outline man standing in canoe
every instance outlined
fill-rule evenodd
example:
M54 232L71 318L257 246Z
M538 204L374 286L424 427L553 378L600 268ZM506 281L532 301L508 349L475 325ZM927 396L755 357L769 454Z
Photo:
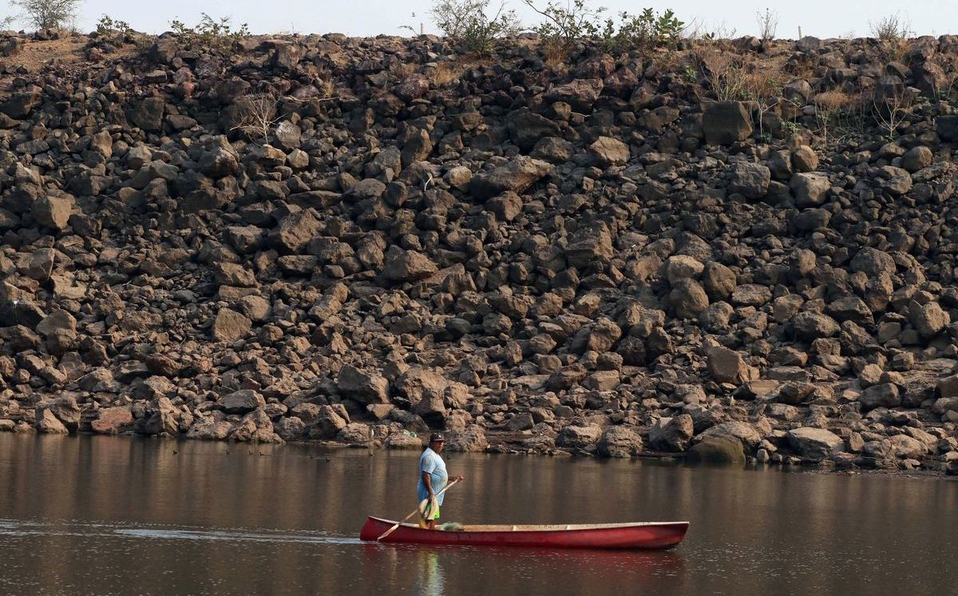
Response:
M420 507L420 525L429 529L435 529L436 521L440 516L440 509L444 496L442 492L448 481L446 466L441 456L444 446L444 436L439 433L433 433L430 438L429 446L425 449L420 458L419 465L418 498L420 502L426 501L425 507ZM463 476L456 476L455 481L462 481Z

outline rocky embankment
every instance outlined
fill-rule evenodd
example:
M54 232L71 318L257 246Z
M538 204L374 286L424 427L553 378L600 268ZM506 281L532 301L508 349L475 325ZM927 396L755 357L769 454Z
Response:
M726 49L786 77L773 105L714 101L717 79L689 46L651 56L611 56L581 44L566 64L547 62L534 39L513 39L488 62L462 58L448 40L324 36L249 39L214 48L165 36L131 44L84 36L75 58L24 69L16 60L37 39L7 37L0 87L0 431L124 433L242 441L315 441L417 449L427 429L445 429L450 449L593 454L616 457L666 453L778 463L829 462L837 466L958 472L958 289L954 286L958 232L955 156L958 122L952 95L958 38L915 39L893 55L874 40L776 42L738 41ZM819 93L832 90L852 95L869 88L872 107L841 133L823 134Z

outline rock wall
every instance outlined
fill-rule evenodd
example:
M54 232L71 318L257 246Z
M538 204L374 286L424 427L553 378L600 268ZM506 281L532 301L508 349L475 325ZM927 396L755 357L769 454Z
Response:
M583 43L565 65L548 63L532 37L510 40L486 63L457 55L454 43L433 37L354 39L334 35L251 39L218 48L190 46L168 34L134 46L93 36L81 43L76 59L29 69L16 65L17 53L35 40L8 38L0 90L0 430L144 434L243 441L315 441L417 448L428 429L445 429L450 449L581 453L617 457L674 452L709 459L957 471L958 454L958 289L953 285L958 245L955 154L958 122L950 87L958 44L954 37L916 39L892 60L874 40L757 43L743 39L723 51L746 54L789 79L775 108L710 100L709 72L689 70L695 46L653 56L611 56ZM881 107L841 135L823 136L816 113L816 93L881 87L913 95L907 106L892 106L898 125L882 128Z

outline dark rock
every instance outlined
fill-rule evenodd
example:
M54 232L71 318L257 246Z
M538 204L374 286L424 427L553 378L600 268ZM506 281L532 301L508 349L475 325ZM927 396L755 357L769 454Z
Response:
M473 177L470 188L472 195L479 200L485 200L508 191L520 194L551 171L553 166L545 162L526 157L521 157L489 172L483 172Z
M844 450L844 442L841 437L825 429L805 427L789 430L786 436L790 446L802 457L814 461L820 461L828 458Z
M680 414L669 418L662 418L656 421L649 432L649 446L655 450L674 452L683 452L687 450L694 433L694 427L692 417L687 414Z
M771 172L768 167L760 164L746 163L739 163L733 166L731 178L729 184L729 191L732 192L742 194L745 198L754 200L760 199L766 195L771 178Z
M719 102L706 104L703 115L703 127L706 143L716 145L728 145L738 141L743 141L751 136L753 129L752 123L748 111L741 102Z
M641 438L633 429L623 426L613 426L605 429L602 434L597 444L597 452L601 457L620 458L627 458L637 455L642 452L643 446Z
M388 390L388 381L380 375L362 372L350 365L346 365L340 371L337 383L337 388L342 395L363 403L389 403Z
M714 463L743 463L745 459L742 443L733 437L724 436L706 437L688 451L687 458L691 461Z
M244 414L266 405L264 398L256 391L243 389L229 394L223 397L219 402L222 408L229 414Z
M602 436L603 432L601 428L597 426L580 426L570 425L563 428L556 437L556 446L562 448L577 450L587 449L597 444Z

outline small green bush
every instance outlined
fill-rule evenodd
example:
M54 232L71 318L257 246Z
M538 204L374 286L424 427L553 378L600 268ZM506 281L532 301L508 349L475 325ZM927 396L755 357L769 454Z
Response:
M514 11L504 9L504 3L500 3L497 12L490 16L488 10L491 0L439 0L431 12L437 25L447 37L460 41L466 52L484 56L491 54L496 40L519 32L520 24Z
M656 14L651 8L647 8L637 15L631 15L626 12L620 13L620 22L617 28L615 22L611 19L607 19L603 31L603 41L606 48L610 51L627 51L631 49L650 49L660 47L673 48L677 45L685 24L677 18L672 10L667 10L661 14Z
M674 48L678 43L685 26L684 22L678 19L671 9L658 14L650 7L635 15L621 11L618 19L608 18L601 22L600 17L606 9L601 7L594 9L587 5L586 0L575 0L565 8L552 1L541 9L535 6L535 0L522 0L546 20L533 29L542 36L543 43L549 46L561 46L568 50L576 39L600 40L605 51L614 52L624 52L632 50L648 50L661 47Z
M245 22L237 29L233 28L230 17L223 17L216 19L205 13L201 13L200 22L194 27L189 27L175 18L170 24L174 33L178 35L183 43L188 46L200 46L207 49L213 49L224 50L230 48L234 42L250 37L248 26Z
M911 35L909 23L897 14L883 17L876 23L870 23L870 27L872 36L885 43L897 42L906 39Z
M104 14L97 23L95 30L98 36L104 39L112 41L122 41L133 36L135 32L127 22L113 18Z
M540 9L535 5L534 0L523 0L531 9L547 19L533 30L540 34L545 45L559 47L569 50L576 39L589 38L597 38L600 33L599 17L606 9L602 7L595 9L588 7L585 0L574 0L566 9L554 2L548 3L545 7Z

